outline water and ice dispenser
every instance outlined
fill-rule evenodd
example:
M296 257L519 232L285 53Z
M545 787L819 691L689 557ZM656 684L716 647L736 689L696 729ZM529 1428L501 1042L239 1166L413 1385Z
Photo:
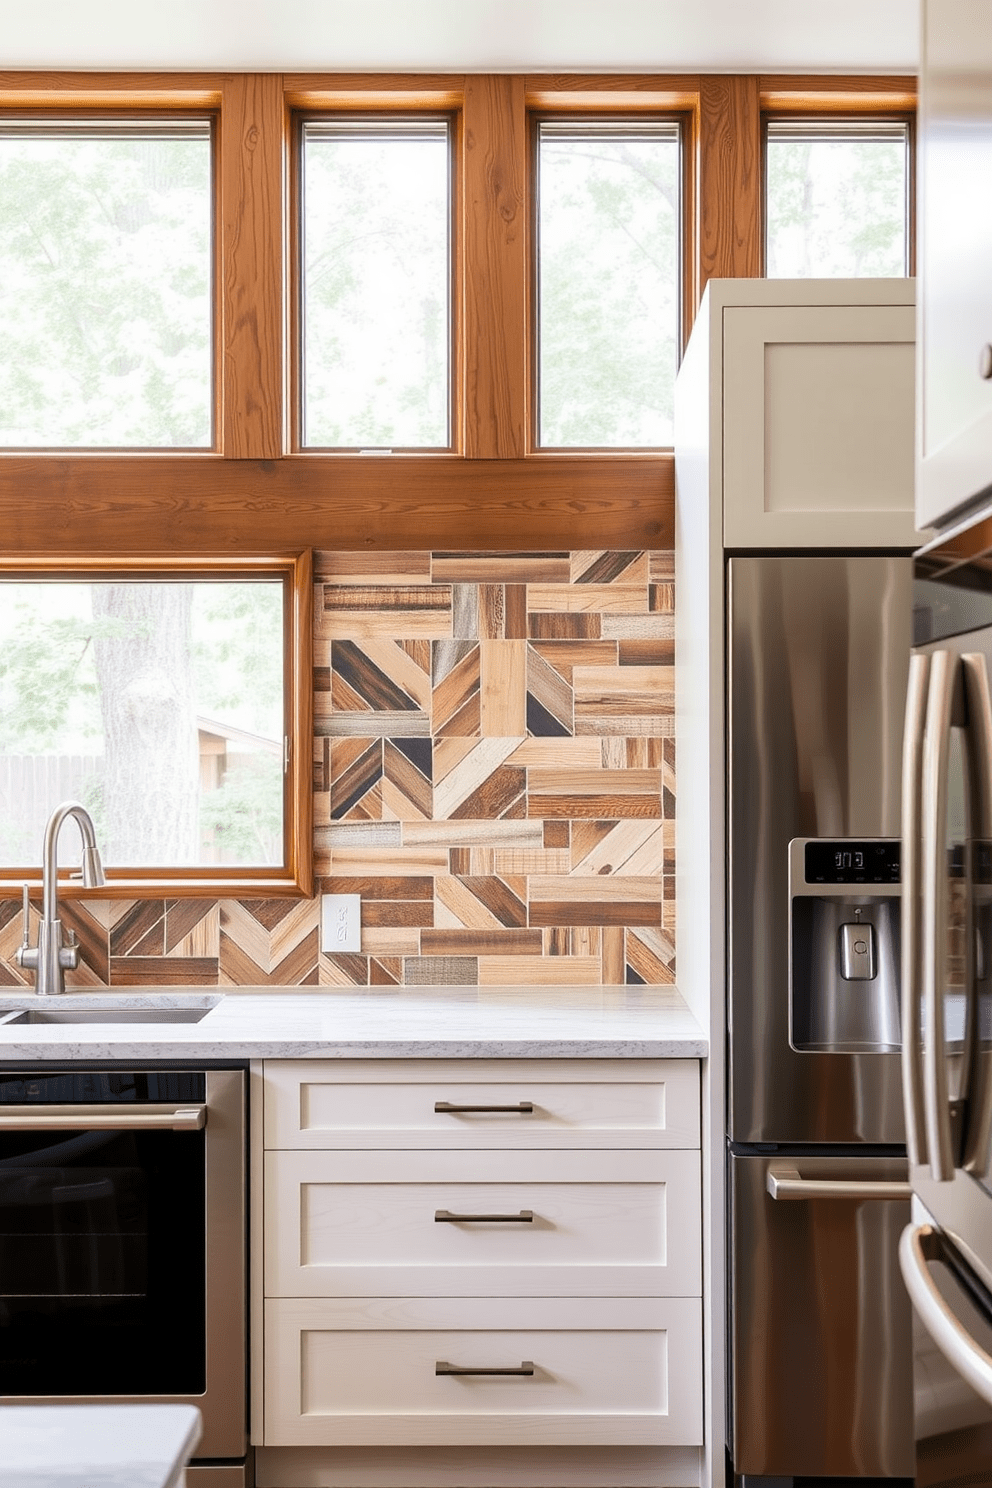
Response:
M900 1048L900 843L898 839L794 839L789 846L790 944L790 1041L795 1049L825 1052L891 1052Z

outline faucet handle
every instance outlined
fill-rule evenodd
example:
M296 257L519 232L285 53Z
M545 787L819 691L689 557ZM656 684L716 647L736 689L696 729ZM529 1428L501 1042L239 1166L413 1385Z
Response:
M37 947L31 948L29 941L29 886L25 883L22 887L23 927L23 935L22 942L15 952L15 960L17 965L30 970L37 970L39 962L39 953Z

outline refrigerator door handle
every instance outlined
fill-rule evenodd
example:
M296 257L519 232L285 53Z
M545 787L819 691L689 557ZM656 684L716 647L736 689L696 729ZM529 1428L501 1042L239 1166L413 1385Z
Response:
M910 1225L903 1231L899 1246L900 1265L907 1290L921 1320L936 1345L955 1369L981 1398L992 1405L992 1358L971 1335L955 1315L935 1285L926 1262L940 1258L938 1235L931 1225Z
M923 851L923 947L922 970L925 1017L923 1090L929 1164L935 1182L951 1181L954 1171L946 1072L943 1010L943 995L946 978L947 895L945 857L950 730L961 698L959 658L946 650L932 653L923 749L922 841Z
M768 1166L766 1177L766 1188L772 1199L779 1201L807 1201L821 1199L858 1200L909 1200L913 1191L908 1181L883 1180L803 1178L795 1166L773 1163Z
M901 1010L902 1038L901 1059L904 1111L909 1162L912 1168L926 1161L925 1121L920 1053L921 1045L921 834L923 747L930 665L929 654L914 652L910 657L903 746L902 789L901 906L902 978Z
M987 934L988 877L987 855L992 844L992 706L986 661L982 653L965 653L962 660L968 716L968 748L970 821L968 922L967 927L967 1005L963 1064L968 1114L968 1121L961 1165L967 1168L984 1162L992 1133L992 1091L989 1087L990 1061L982 1056L980 1031L979 980L983 975L979 937Z

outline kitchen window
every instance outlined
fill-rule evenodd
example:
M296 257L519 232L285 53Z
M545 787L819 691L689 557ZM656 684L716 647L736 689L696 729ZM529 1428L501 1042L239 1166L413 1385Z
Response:
M910 124L903 119L768 119L765 140L765 264L768 277L903 277L910 272L911 239L910 222L911 156Z
M47 118L0 117L0 319L3 353L0 359L0 447L36 449L207 449L213 446L213 246L212 124L210 118Z
M682 222L680 126L671 120L599 119L540 120L537 125L537 444L542 448L658 448L672 445L674 382L678 361Z
M307 882L310 831L300 832L309 793L309 561L269 560L177 568L155 562L113 570L107 564L68 564L58 572L23 567L0 576L0 877L37 877L45 822L59 802L81 801L93 818L108 880L126 881L130 893L150 878L213 889L230 882L269 892ZM66 832L65 862L76 865L79 844Z
M301 444L309 449L447 449L451 443L451 125L448 118L367 117L306 119L301 124L300 173L300 312Z

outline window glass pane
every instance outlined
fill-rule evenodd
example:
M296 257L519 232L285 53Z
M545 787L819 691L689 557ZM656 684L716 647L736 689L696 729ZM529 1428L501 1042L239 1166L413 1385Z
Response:
M653 447L671 445L679 315L680 211L680 154L678 125L632 121L590 124L554 121L539 125L539 444L560 447Z
M278 580L226 581L57 582L8 580L0 584L0 867L39 864L45 823L56 804L76 798L91 810L105 866L154 868L211 864L266 865L283 861L283 584ZM78 840L67 832L66 862L78 862Z
M308 446L344 448L443 447L449 446L449 129L446 120L377 121L308 122L303 129L303 443Z
M212 440L211 146L209 121L59 123L0 122L0 445L8 447L204 447Z
M767 127L766 182L766 260L768 277L898 277L908 273L908 130L902 123L859 124L848 121L770 121Z

